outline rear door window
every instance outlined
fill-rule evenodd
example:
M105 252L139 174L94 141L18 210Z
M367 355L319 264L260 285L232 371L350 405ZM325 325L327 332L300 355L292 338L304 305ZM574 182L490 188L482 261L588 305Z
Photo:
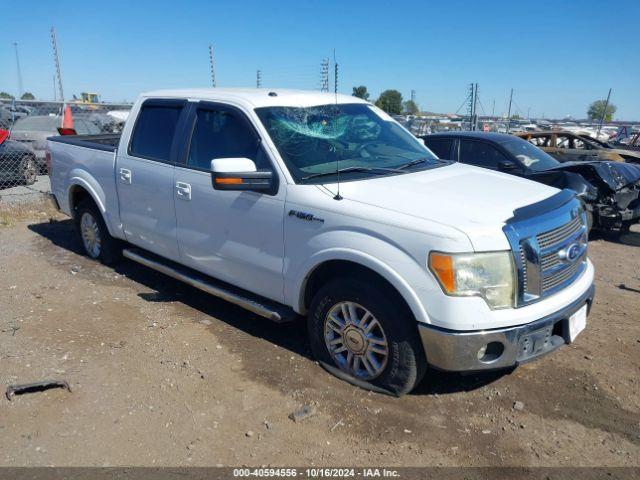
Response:
M498 169L499 163L508 160L498 149L488 143L477 141L462 139L460 142L460 149L459 153L461 162L482 167L493 169Z
M425 144L438 158L443 159L452 159L451 151L451 147L453 143L454 139L448 138L428 138L428 137L424 139Z
M143 105L141 110L138 116L130 144L130 155L165 162L171 161L171 148L174 138L179 118L183 107L181 104L169 105L157 105L152 103Z

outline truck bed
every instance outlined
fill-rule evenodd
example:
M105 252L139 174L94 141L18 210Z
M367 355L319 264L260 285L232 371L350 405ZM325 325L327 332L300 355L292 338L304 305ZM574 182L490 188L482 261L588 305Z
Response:
M119 144L120 134L99 134L95 135L76 135L54 136L48 138L49 141L63 143L105 151L114 152Z

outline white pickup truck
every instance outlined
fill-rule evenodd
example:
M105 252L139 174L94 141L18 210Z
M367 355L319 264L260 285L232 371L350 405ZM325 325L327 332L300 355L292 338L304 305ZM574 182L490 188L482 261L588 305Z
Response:
M279 322L307 315L310 345L316 358L327 370L357 385L398 395L411 391L430 366L451 371L471 371L514 367L573 341L584 327L593 296L593 266L587 257L586 214L574 194L508 175L440 159L384 112L356 97L300 91L204 89L150 92L141 96L134 105L121 135L51 137L48 141L53 196L60 209L74 219L87 255L109 264L122 255L243 307L263 317Z

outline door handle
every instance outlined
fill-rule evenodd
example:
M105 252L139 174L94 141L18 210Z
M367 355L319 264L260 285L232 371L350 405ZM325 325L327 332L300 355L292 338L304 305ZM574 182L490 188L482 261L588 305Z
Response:
M187 183L181 182L176 182L176 195L180 198L186 200L191 200L191 185Z
M119 173L121 181L128 184L131 184L132 178L132 174L131 170L123 168L120 168Z

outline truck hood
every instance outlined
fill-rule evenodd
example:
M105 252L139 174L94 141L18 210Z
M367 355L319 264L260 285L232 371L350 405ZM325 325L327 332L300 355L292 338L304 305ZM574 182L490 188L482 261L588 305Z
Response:
M514 210L543 200L558 193L557 189L525 179L481 168L456 163L442 167L412 173L341 183L340 192L343 198L449 226L459 230L468 236L475 249L481 251L510 248L502 231L505 221L512 217ZM337 186L333 183L330 188L335 191Z

